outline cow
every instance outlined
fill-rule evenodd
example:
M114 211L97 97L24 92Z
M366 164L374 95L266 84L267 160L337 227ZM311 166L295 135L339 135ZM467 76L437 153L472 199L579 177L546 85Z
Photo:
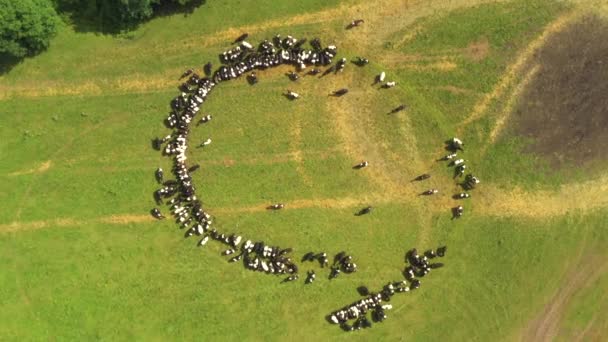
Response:
M427 196L437 194L439 192L438 189L430 189L423 192L419 194L421 195L425 195Z
M373 209L373 207L371 206L369 206L362 209L358 212L357 211L356 216L360 216L371 213Z
M157 181L159 184L163 182L163 170L162 168L158 168L155 172L155 177Z
M210 144L211 144L212 140L209 138L207 139L200 144L199 147L204 147Z
M346 26L346 29L351 29L355 27L357 27L364 23L364 20L362 19L356 19L352 21Z
M426 174L422 174L413 179L413 181L422 181L430 178L431 176L430 174L424 173Z
M339 97L344 95L347 94L349 90L346 88L342 88L335 91L334 91L329 95L332 96Z
M355 57L357 58L353 61L351 62L354 63L356 65L361 67L366 65L369 64L369 60L365 58L359 57Z
M286 206L282 203L275 203L277 204L273 204L267 207L268 210L279 210L284 208Z
M314 270L312 270L307 272L307 277L305 281L305 284L309 284L313 282L315 280L316 276Z
M162 214L158 208L155 208L150 211L152 212L150 212L153 217L159 220L164 219L165 219L165 216L163 215Z
M300 96L299 94L294 92L290 90L286 90L288 91L284 94L288 99L293 100L300 98Z
M353 165L353 169L359 169L367 167L369 164L369 162L367 161L363 161L359 163L354 166Z
M244 33L242 34L234 40L233 44L240 43L242 42L249 37L249 35L248 33Z
M406 105L402 104L397 107L393 109L388 113L390 114L394 114L398 112L402 111L406 109Z

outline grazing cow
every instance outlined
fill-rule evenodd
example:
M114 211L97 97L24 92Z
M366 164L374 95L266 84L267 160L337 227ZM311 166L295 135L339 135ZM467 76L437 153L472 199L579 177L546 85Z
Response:
M243 33L243 34L236 38L234 42L232 43L234 44L242 42L249 37L249 34L247 33Z
M315 253L313 252L308 252L303 256L301 260L302 262L309 261L313 261L314 259Z
M245 41L242 41L240 47L244 50L252 50L253 48L253 46L249 43Z
M458 193L460 194L456 194L452 197L455 199L463 199L470 198L470 194L466 193Z
M376 77L376 82L374 83L380 83L384 82L385 78L386 75L384 71L383 71L378 75Z
M465 177L465 181L460 185L464 186L462 187L468 190L474 189L476 185L480 183L479 179L471 174L469 174Z
M460 150L462 151L463 149L463 142L459 139L455 137L447 141L448 149L453 151Z
M330 280L336 278L340 273L341 272L339 267L333 266L332 265L331 270L329 277Z
M367 167L369 165L368 161L363 161L359 163L352 167L355 169L359 169Z
M382 87L385 88L385 89L394 87L396 84L396 82L393 81L385 83Z
M229 262L236 262L241 260L243 256L243 254L240 254L235 256L230 259L229 258Z
M433 263L428 266L432 269L436 269L444 266L444 264L442 263Z
M427 258L431 259L436 257L437 256L435 251L431 249L432 250L428 250L424 252L424 254Z
M199 169L200 168L200 164L196 164L194 165L189 168L188 167L188 172L191 173Z
M464 211L464 208L462 206L459 206L452 208L453 218L458 218L462 216Z
M162 214L158 208L155 208L151 210L151 215L157 219L162 220L160 219L165 219L165 216L163 215Z
M450 154L449 154L445 156L440 159L441 161L445 161L450 160L457 156L457 153L452 153Z
M337 254L336 254L334 258L333 265L335 265L342 262L342 261L346 256L346 252L342 251Z
M209 62L204 65L203 69L206 76L211 76L212 70L212 64L213 63Z
M314 76L322 72L320 71L322 70L315 68L314 68L307 72L307 75L311 75Z
M294 274L284 279L283 282L289 282L297 280L300 277L296 274Z
M403 111L405 108L406 110L406 105L403 104L391 110L392 111L388 114L394 114L398 112Z
M425 180L431 177L431 175L426 173L421 175L420 175L415 178L414 177L414 181L420 181Z
M438 189L430 189L428 190L427 190L421 193L420 195L427 195L425 196L433 195L438 193Z
M369 62L369 60L365 58L360 57L356 57L356 59L352 62L356 65L361 67L367 65Z
M222 251L222 255L224 255L224 256L233 254L236 251L233 249L229 249L225 250L223 253Z
M201 124L209 122L212 118L212 116L211 115L207 115L203 117L198 121L197 126Z
M450 165L457 166L458 166L464 163L464 159L457 159L450 163Z
M454 171L455 173L455 177L458 177L464 175L466 169L466 165L465 164L461 164L456 167Z
M291 100L294 100L299 98L300 96L299 94L294 92L288 89L285 95L287 97Z
M447 246L441 246L437 248L437 255L440 257L444 257L447 250Z
M187 70L181 75L180 79L184 78L194 73L194 70L193 69L189 69Z
M206 236L204 237L199 241L198 246L204 246L209 240L209 236Z
M320 263L321 267L324 267L328 265L328 260L327 253L323 252L321 253L320 253L316 256Z
M373 208L371 205L360 210L356 215L359 216L371 213L373 209Z
M291 81L297 81L299 79L299 75L296 73L292 71L290 71L287 75Z
M212 143L210 142L212 142L210 138L207 139L198 146L200 147L204 147L210 144Z
M305 281L305 284L309 284L313 282L315 280L316 276L314 270L312 270L307 272L307 277Z
M339 97L344 95L348 93L348 89L346 88L341 88L341 89L334 91L331 94L331 96Z
M155 177L157 181L159 184L163 182L163 172L162 168L158 168L155 172Z
M347 58L343 58L337 63L336 68L336 73L338 72L342 72L346 65L347 60L345 59Z
M349 29L353 29L351 28L357 27L364 23L364 20L362 19L355 19L348 24L346 28Z
M284 204L280 203L275 203L277 204L273 204L267 207L267 209L272 210L279 210L284 208L285 206Z
M254 85L258 83L258 79L256 74L257 73L253 72L251 74L247 76L247 80L250 85Z

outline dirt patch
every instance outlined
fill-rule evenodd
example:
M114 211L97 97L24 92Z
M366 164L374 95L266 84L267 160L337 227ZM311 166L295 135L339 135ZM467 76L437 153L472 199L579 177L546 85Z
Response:
M490 46L489 42L486 37L484 37L478 41L470 43L465 50L464 55L471 60L478 62L486 58L490 51Z
M113 224L125 224L134 223L151 222L155 219L150 215L135 215L127 214L125 215L115 215L107 217L101 218L100 217L99 222Z
M51 167L52 163L50 160L43 163L38 167L30 169L13 172L8 174L8 176L18 176L22 175L33 174L42 173L46 171Z
M584 164L604 157L604 147L608 139L608 82L608 21L594 15L587 15L550 37L536 55L533 61L541 66L540 71L523 94L513 114L515 131L519 135L533 140L526 150L544 156L555 168L570 164Z

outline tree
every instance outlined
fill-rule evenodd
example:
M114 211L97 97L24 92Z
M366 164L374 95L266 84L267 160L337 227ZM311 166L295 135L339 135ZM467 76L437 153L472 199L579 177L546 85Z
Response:
M50 0L0 0L0 54L4 54L19 58L37 53L45 49L49 46L50 40L55 34L59 20Z

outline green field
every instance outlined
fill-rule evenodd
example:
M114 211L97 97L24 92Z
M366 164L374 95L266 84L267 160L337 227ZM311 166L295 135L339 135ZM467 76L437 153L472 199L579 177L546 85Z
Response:
M25 60L0 77L0 180L4 185L0 193L0 340L157 340L252 341L411 340L603 340L608 333L608 228L607 177L597 167L553 170L542 156L521 152L529 141L513 133L509 119L500 131L512 95L533 66L527 62L546 32L568 25L580 13L607 11L586 1L501 1L445 0L413 1L308 0L296 4L286 0L240 2L238 11L230 1L208 1L189 16L177 15L153 19L132 32L116 36L77 32L65 23L48 51ZM371 63L362 69L350 63L343 73L319 78L304 76L295 85L284 76L289 66L259 72L260 83L252 87L243 79L219 84L200 111L214 115L211 122L193 129L188 159L203 166L194 175L198 192L219 228L251 239L293 249L296 260L308 251L335 253L345 250L354 256L360 271L328 281L329 271L311 263L299 264L301 274L315 268L318 280L310 286L300 282L281 284L281 278L248 271L239 264L227 263L218 242L199 248L171 220L155 221L147 214L154 206L155 168L171 169L170 160L151 148L150 140L170 132L162 125L182 71L212 61L241 33L247 31L253 43L278 34L321 39L324 44L337 44L340 57L366 56ZM360 298L355 288L362 285L378 291L385 283L403 279L404 253L413 246L423 250L447 244L446 266L423 278L420 290L393 297L389 319L368 329L347 334L324 319L327 314ZM466 214L459 220L451 220L450 208L458 203L449 197L459 190L445 164L434 161L445 153L442 141L455 135L465 140L467 165L483 181L465 204ZM370 85L381 70L399 85L382 91ZM345 31L344 26L357 16L367 20L361 28ZM304 95L291 103L281 95L288 87ZM433 186L441 190L437 197L421 198L416 194ZM425 185L409 181L425 171L434 175ZM376 207L371 216L352 215L367 204ZM326 96L342 86L351 92L340 99ZM269 213L264 206L284 201L286 209ZM370 160L370 168L355 171L350 168L362 160ZM391 116L386 113L403 102L408 110ZM206 149L193 148L209 136L214 142Z

